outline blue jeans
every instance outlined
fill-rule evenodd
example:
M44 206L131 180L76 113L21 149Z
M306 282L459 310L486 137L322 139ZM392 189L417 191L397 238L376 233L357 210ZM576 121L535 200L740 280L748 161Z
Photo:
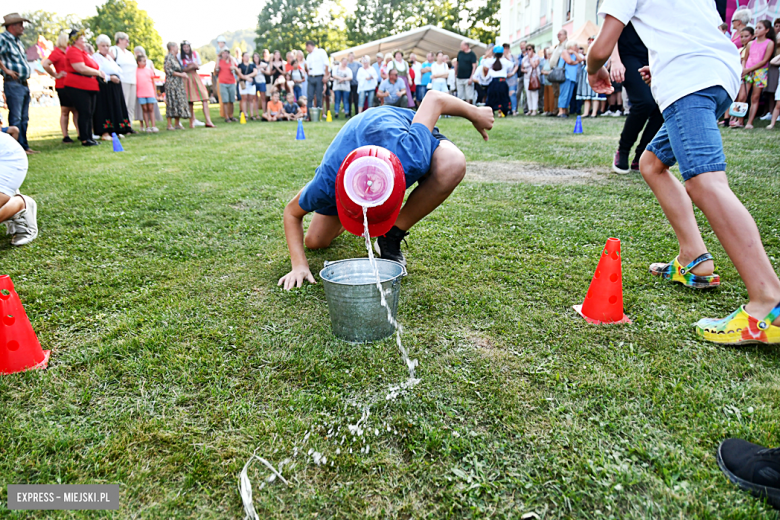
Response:
M18 127L19 131L19 137L18 141L24 150L28 150L27 132L29 117L30 92L29 87L23 86L20 82L6 79L4 83L4 88L9 114L9 125Z
M718 119L731 105L732 101L725 89L720 86L713 86L685 96L674 102L663 111L664 124L647 147L647 151L651 152L667 166L671 167L678 161L682 177L686 181L697 175L708 172L725 171L726 163L720 131L717 124Z
M423 85L417 85L416 87L415 96L417 101L421 103L427 92L427 86Z
M567 80L560 85L560 94L558 100L558 107L568 109L572 98L572 95L575 89L576 82L572 80Z
M517 111L517 86L513 86L515 87L510 87L510 89L514 88L514 90L510 95L510 99L513 113Z
M368 101L368 108L371 108L373 106L374 98L375 93L374 90L359 91L359 97L358 106L361 110L365 106L364 103L367 98Z
M335 102L334 112L336 116L339 114L339 106L341 102L343 104L345 113L349 116L350 115L349 98L350 91L338 90L334 90L334 94Z
M293 87L294 96L296 101L301 97L302 93L302 89L301 84L296 83Z

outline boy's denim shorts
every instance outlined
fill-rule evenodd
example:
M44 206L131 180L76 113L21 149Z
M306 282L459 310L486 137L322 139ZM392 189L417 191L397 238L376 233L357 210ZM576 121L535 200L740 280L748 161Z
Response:
M720 132L717 122L730 106L732 101L725 89L720 86L713 86L680 98L663 111L664 124L646 149L654 154L669 168L678 162L682 177L686 181L697 175L708 172L725 171L726 161Z

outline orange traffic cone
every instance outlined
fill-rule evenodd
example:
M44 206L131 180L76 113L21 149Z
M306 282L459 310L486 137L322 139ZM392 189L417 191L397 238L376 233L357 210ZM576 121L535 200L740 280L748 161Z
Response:
M623 297L620 240L615 238L609 238L603 251L583 305L575 305L574 309L590 323L595 324L631 323L630 319L623 313Z
M42 369L47 367L51 351L43 351L35 333L26 314L9 275L0 275L0 374L10 374L31 369Z

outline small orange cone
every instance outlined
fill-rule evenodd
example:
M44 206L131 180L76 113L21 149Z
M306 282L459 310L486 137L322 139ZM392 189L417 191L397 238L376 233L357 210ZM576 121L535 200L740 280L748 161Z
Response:
M9 275L0 275L0 374L11 374L31 369L42 369L47 367L51 351L43 351L35 333L26 314Z
M618 238L609 238L602 252L595 274L589 287L585 301L582 305L575 305L574 309L591 324L606 324L631 323L630 319L623 313L623 299L621 253L621 244Z

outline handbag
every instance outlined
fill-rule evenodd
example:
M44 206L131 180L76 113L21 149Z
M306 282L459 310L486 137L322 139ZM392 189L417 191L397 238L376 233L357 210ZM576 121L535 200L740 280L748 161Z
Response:
M748 108L748 104L744 102L733 102L729 110L729 114L734 117L743 117L747 114Z
M531 75L529 81L529 85L528 90L532 91L536 91L540 89L541 87L538 72L537 73L535 69Z
M548 76L548 81L552 83L564 83L566 80L565 71L564 67L554 67Z

